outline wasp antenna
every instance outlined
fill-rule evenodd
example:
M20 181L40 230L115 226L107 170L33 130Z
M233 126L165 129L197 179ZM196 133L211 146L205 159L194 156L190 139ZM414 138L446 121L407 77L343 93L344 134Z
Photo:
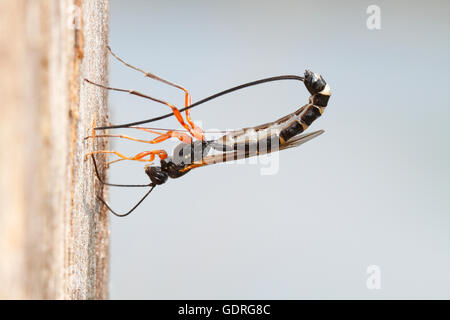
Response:
M105 182L101 179L96 162L94 155L91 155L91 157L93 161L95 171L97 178L100 182L101 184L109 186L124 187L149 187L154 185L152 183L148 184L114 184Z
M98 196L97 195L97 199L103 203L108 209L111 213L118 217L123 217L127 216L133 212L145 199L152 191L155 187L157 185L151 184L151 187L149 191L143 196L139 202L135 205L127 212L123 214L120 214L111 209L111 207L107 204L105 200Z

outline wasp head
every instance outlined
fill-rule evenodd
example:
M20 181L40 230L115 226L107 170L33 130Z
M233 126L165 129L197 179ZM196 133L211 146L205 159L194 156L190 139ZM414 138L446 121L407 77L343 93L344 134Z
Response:
M145 172L149 177L153 184L158 185L164 184L167 180L169 175L158 166L146 166L145 168Z

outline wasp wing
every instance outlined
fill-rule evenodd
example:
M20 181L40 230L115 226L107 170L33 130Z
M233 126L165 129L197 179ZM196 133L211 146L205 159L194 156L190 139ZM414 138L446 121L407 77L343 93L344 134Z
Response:
M213 164L232 161L270 153L290 148L297 147L324 133L324 130L320 130L310 133L302 134L292 138L292 139L276 148L265 150L244 151L240 150L225 152L218 154L211 155L203 157L202 161L194 162L191 166L191 168L195 168Z
M325 132L324 130L320 130L305 134L303 134L299 135L290 139L289 141L282 145L280 145L279 149L282 150L290 148L297 147L303 144L304 143L309 141Z

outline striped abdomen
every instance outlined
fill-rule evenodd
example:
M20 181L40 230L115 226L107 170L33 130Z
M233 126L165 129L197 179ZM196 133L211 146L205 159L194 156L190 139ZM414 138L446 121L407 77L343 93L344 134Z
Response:
M304 106L300 111L297 118L288 124L280 133L280 144L283 144L293 137L301 133L305 130L319 117L320 117L326 107L331 94L330 88L321 75L313 73L306 69L305 76L305 80L304 82L306 87L311 94L308 105Z

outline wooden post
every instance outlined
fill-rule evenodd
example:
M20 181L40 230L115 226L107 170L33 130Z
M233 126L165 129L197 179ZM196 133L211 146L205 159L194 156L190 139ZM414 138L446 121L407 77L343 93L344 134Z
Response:
M94 118L99 125L107 123L106 92L83 82L84 77L100 83L107 83L107 50L109 7L108 0L35 0L0 0L0 214L0 299L107 299L109 234L107 213L94 197L102 192L102 187L95 178L92 163L84 160L84 154L96 148L105 148L106 141L83 140L89 134ZM105 165L101 156L98 161L101 168Z

